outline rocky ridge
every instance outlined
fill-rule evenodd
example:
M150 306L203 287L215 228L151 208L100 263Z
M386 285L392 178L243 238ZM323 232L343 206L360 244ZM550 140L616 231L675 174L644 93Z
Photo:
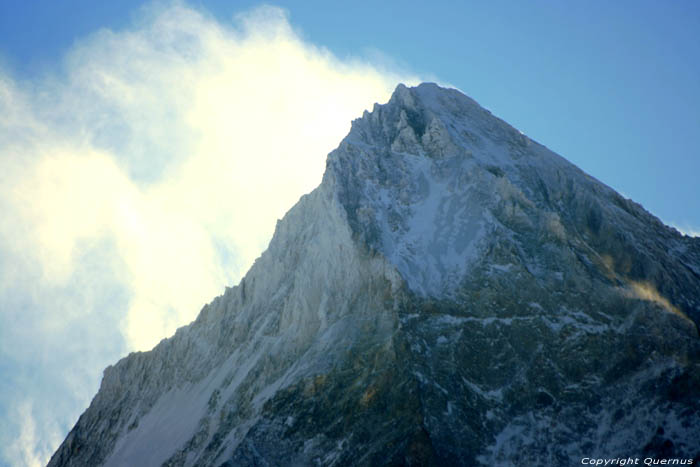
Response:
M651 214L497 118L458 91L424 83L416 88L398 87L389 101L354 121L350 133L330 155L322 184L296 204L278 225L269 246L240 283L204 307L197 319L149 352L132 354L106 370L98 394L51 460L50 466L97 465L569 465L575 457L698 457L700 429L697 401L700 394L700 242L664 225Z

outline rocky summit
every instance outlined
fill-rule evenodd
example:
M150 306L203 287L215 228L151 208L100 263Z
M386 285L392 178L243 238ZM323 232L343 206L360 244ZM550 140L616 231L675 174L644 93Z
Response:
M412 89L399 84L390 100L354 121L350 133L328 157L322 184L299 201L278 224L269 246L240 282L204 307L196 320L148 352L134 353L106 369L99 391L51 460L49 466L186 466L577 465L587 459L642 458L700 461L700 239L684 236L624 197L494 116L457 90L423 84Z

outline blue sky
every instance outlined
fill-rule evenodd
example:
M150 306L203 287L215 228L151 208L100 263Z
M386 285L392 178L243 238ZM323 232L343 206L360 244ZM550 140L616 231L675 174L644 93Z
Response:
M700 231L700 189L696 181L700 168L700 3L694 1L480 2L277 2L267 6L254 2L194 1L187 3L54 1L0 2L0 212L0 414L0 465L42 465L95 394L104 368L128 352L148 348L194 318L202 305L237 281L268 242L275 223L298 198L319 183L327 152L334 148L363 109L387 99L396 83L429 80L456 86L503 119L657 215L687 232Z

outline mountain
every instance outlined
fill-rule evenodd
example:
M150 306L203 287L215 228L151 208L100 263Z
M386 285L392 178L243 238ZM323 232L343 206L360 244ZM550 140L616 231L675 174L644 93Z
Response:
M329 156L321 185L298 202L277 225L269 246L242 280L203 308L197 319L148 352L134 353L106 369L98 394L52 458L49 466L428 465L571 465L585 458L639 457L696 459L700 454L700 338L700 240L681 235L632 202L494 116L458 91L423 83L414 89L399 85L390 100L354 121L350 133Z

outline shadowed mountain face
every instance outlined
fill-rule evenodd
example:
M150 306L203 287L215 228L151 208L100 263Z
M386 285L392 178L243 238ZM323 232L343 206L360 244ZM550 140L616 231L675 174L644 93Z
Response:
M100 390L52 459L49 466L120 465L216 466L259 465L572 465L584 457L697 458L700 454L700 339L700 240L681 235L635 204L498 119L459 92L425 83L415 88L398 87L390 101L353 122L351 132L329 156L322 184L296 204L278 225L269 246L241 282L203 308L197 320L148 352L132 354L106 370Z

